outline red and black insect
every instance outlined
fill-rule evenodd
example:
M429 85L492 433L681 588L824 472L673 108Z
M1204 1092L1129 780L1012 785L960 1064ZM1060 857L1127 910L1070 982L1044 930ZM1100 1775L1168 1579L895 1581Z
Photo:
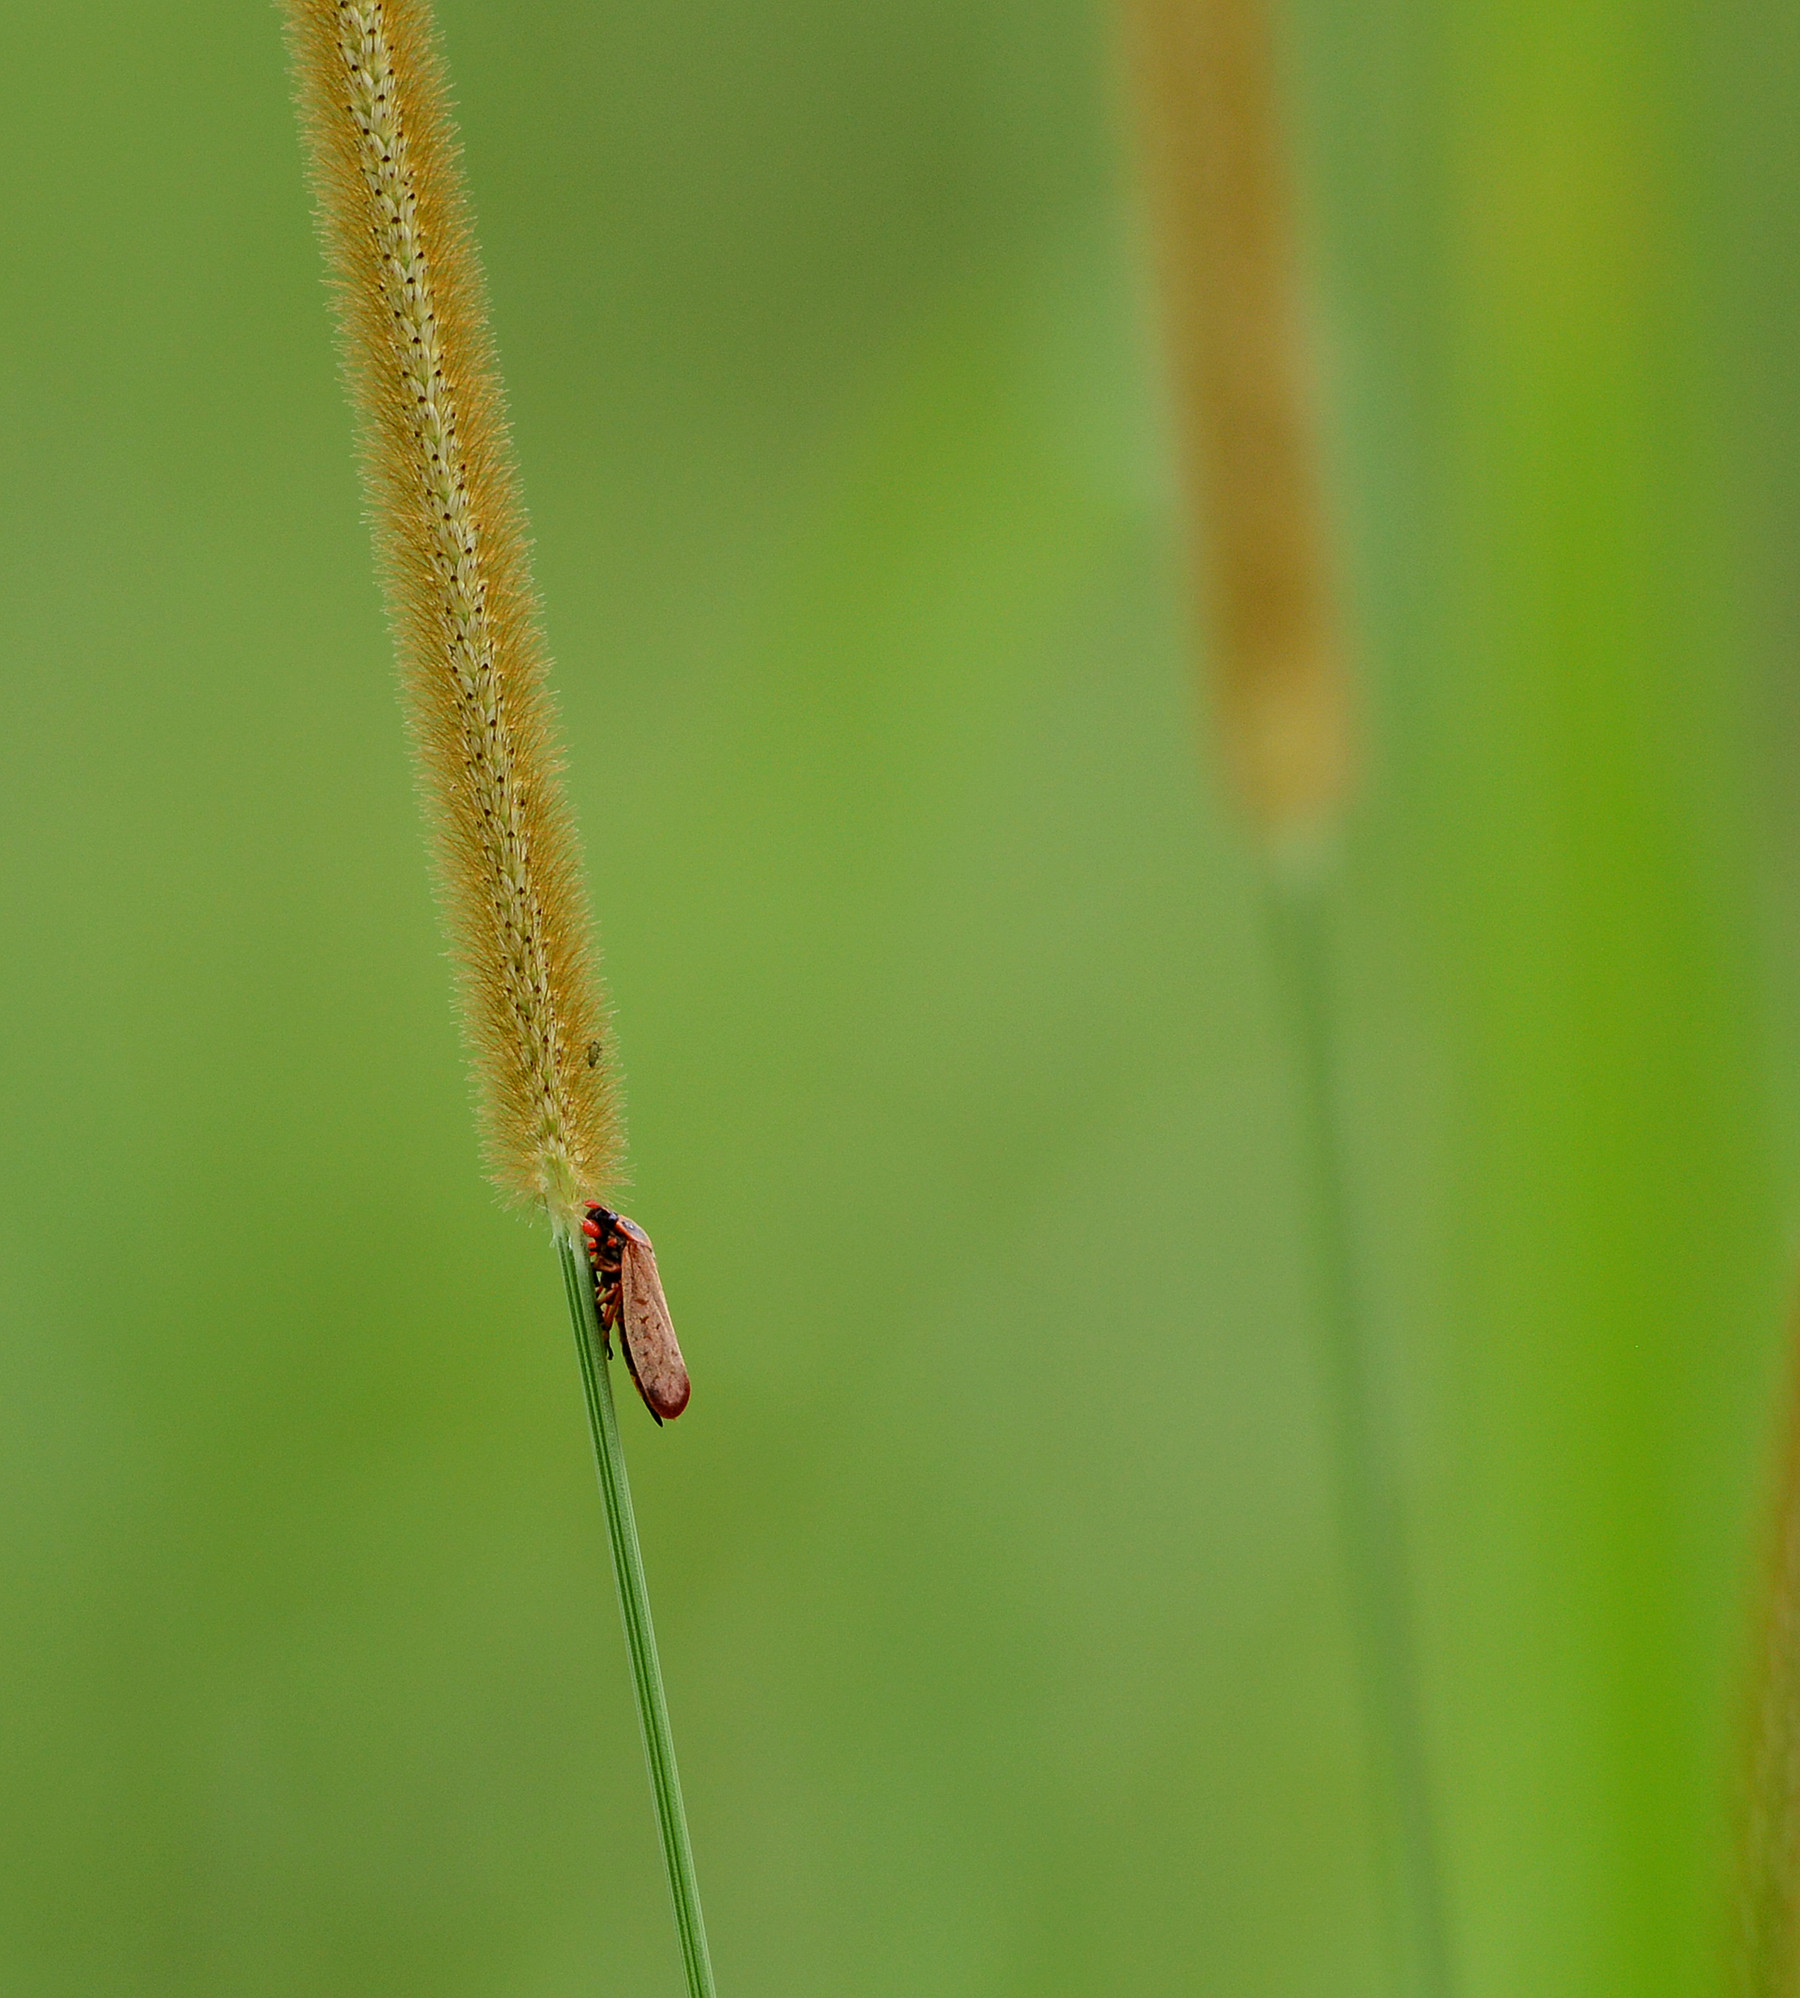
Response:
M635 1386L655 1421L674 1420L688 1404L690 1380L675 1336L650 1239L636 1223L596 1203L589 1207L581 1227L594 1277L603 1339L616 1326L621 1332L621 1346Z

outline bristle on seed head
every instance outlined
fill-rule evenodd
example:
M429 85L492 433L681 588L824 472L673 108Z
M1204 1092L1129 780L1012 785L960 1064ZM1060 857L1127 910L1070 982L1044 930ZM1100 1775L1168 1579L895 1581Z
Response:
M442 78L424 0L285 0L323 234L333 270L347 376L361 417L364 473L458 985L489 1172L510 1197L544 1204L565 1227L619 1174L622 1132L603 996L593 953L578 844L563 792L526 533Z

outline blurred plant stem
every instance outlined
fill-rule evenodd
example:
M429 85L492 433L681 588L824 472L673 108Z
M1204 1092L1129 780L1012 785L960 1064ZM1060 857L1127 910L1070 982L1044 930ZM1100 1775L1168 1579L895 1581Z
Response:
M1739 1862L1735 1986L1742 1998L1789 1998L1800 1985L1800 1310L1791 1317L1783 1455L1765 1571Z
M1123 0L1136 86L1142 164L1155 236L1168 360L1169 397L1191 530L1188 565L1207 649L1221 744L1261 848L1300 1081L1305 1206L1351 1604L1374 1739L1396 1941L1406 1988L1424 1998L1449 1998L1453 1988L1441 1876L1427 1774L1398 1482L1360 1297L1341 1116L1332 970L1330 864L1354 768L1348 672L1306 320L1275 26L1264 0Z
M1297 1061L1302 1160L1312 1279L1349 1597L1376 1757L1377 1815L1386 1828L1388 1896L1405 1987L1423 1998L1449 1998L1454 1986L1412 1623L1402 1498L1362 1301L1349 1197L1350 1171L1342 1122L1333 966L1334 874L1326 863L1270 869L1271 926Z
M559 1228L556 1239L581 1371L636 1702L689 1997L714 1998L714 1987L696 1875L626 1467L611 1386L608 1345L599 1321L595 1291L582 1248Z

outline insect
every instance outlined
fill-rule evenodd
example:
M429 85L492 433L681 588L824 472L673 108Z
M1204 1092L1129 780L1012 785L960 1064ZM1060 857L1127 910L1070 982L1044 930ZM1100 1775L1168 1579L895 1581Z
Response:
M581 1226L595 1282L603 1338L618 1326L628 1370L647 1408L659 1425L680 1415L690 1399L690 1381L674 1332L650 1239L635 1222L597 1204L589 1206Z

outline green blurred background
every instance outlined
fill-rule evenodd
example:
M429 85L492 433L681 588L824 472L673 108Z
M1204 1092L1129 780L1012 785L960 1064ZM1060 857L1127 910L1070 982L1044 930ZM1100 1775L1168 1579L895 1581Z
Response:
M725 1994L1370 1994L1384 1988L1358 1724L1300 1260L1292 1099L1255 870L1222 794L1180 616L1176 525L1110 19L1086 0L515 0L442 6L631 1092L635 1212L656 1235L697 1394L678 1428L627 1430L721 1988ZM0 134L4 1198L0 1200L0 1989L13 1998L669 1994L677 1980L572 1354L544 1234L497 1211L480 1180L272 8L6 3ZM1341 926L1356 1208L1407 1476L1457 1945L1472 1998L1716 1989L1735 1718L1800 1186L1800 371L1800 19L1783 0L1301 0L1289 23L1372 741Z

